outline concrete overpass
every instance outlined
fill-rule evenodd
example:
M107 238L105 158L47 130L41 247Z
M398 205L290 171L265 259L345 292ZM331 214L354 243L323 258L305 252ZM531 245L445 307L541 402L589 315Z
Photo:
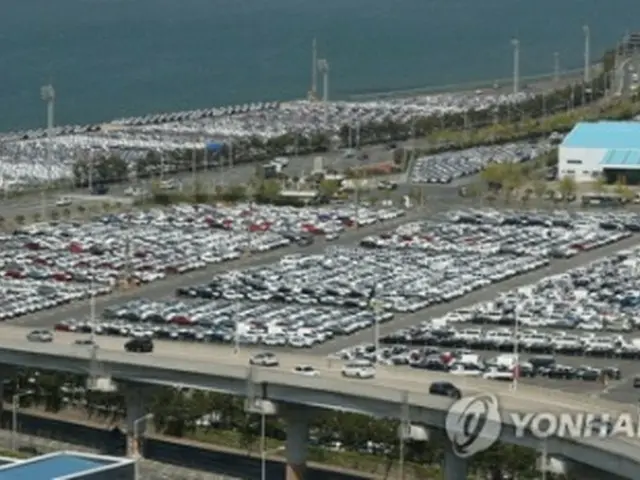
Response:
M341 377L340 362L308 355L281 354L279 368L249 367L248 362L250 352L233 353L232 349L203 344L191 344L158 341L153 354L135 354L124 352L122 338L98 337L100 346L98 353L100 372L120 382L126 398L128 431L133 432L134 421L144 416L145 386L177 386L222 392L248 398L247 404L250 411L283 417L287 423L287 480L304 479L309 421L315 408L354 412L377 417L398 418L413 426L405 435L412 436L422 430L428 438L443 438L446 414L452 402L449 398L428 395L427 390L432 380L452 379L466 394L491 393L499 397L503 424L500 441L546 451L551 456L562 458L580 470L580 479L637 479L640 471L640 440L633 438L571 438L551 437L544 441L533 437L517 438L509 412L588 413L615 415L628 412L622 404L523 385L514 393L508 384L477 379L453 377L441 373L393 367L379 367L375 380L348 380ZM9 372L12 366L90 374L90 347L73 345L73 341L82 335L59 333L52 344L36 344L25 341L26 329L4 326L0 328L0 364L8 366L2 370ZM466 479L467 461L456 456L449 445L446 450L444 470L446 480ZM321 374L317 377L305 377L292 372L293 367L300 364L313 365Z

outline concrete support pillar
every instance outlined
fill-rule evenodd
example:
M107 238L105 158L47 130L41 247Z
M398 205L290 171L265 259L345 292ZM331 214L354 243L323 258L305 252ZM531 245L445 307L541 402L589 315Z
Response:
M307 409L296 407L294 408L288 408L285 415L286 425L286 457L287 461L286 468L286 480L304 480L306 477L306 466L308 447L308 438L310 411Z
M144 436L147 424L145 417L147 413L145 406L146 391L144 387L133 384L127 384L123 391L126 404L126 422L127 444L127 456L132 457L137 457L141 455L141 440Z
M468 472L468 463L466 458L462 458L455 454L449 443L449 445L445 445L443 470L444 472L444 480L466 480Z

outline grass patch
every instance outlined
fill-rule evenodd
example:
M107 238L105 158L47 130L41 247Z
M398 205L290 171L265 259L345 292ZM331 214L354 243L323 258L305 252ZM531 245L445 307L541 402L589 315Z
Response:
M397 458L390 461L384 456L363 453L344 451L337 452L310 446L308 460L316 463L373 474L384 475L389 472L397 470L398 464ZM260 437L243 438L241 433L233 430L211 429L202 429L188 434L186 438L217 446L242 450L250 454L260 455ZM439 477L439 468L435 466L426 466L405 462L405 471L408 478L434 479ZM285 443L276 439L266 438L266 447L269 457L285 458Z
M0 457L12 458L19 459L25 459L30 458L34 455L31 455L25 452L9 450L7 449L0 449Z

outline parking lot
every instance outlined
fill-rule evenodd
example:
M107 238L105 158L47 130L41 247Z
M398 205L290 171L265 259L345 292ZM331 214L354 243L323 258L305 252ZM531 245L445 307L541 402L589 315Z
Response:
M0 293L0 319L14 318L88 297L93 290L97 295L108 294L116 287L117 281L127 274L143 285L204 268L212 265L295 245L307 248L317 240L339 241L341 235L358 224L362 227L394 219L404 214L400 209L361 209L356 213L351 206L301 209L240 204L233 206L181 206L100 217L86 224L68 222L35 224L25 227L13 234L0 237L3 249L0 258Z
M343 126L352 126L354 143L358 143L356 131L359 125L388 122L410 122L416 118L459 112L471 109L484 110L503 104L518 104L530 97L532 93L504 94L492 92L459 92L433 95L404 99L362 102L329 102L326 106L321 102L300 101L284 103L265 102L194 111L151 115L114 121L109 124L55 127L52 140L46 139L46 131L42 129L5 135L0 146L0 172L3 183L12 187L72 177L73 164L79 158L89 158L113 152L132 162L142 157L149 151L165 154L182 149L204 149L207 141L216 141L230 144L254 137L263 141L287 134L297 133L307 138L321 132L336 137Z
M376 352L371 335L364 343L344 348L331 355L341 359L365 358L404 368L438 371L462 378L467 376L510 381L516 367L522 382L570 391L606 396L620 401L637 403L640 395L634 386L634 377L640 373L640 342L638 312L640 308L640 248L636 247L620 250L581 266L527 283L455 309L439 310L437 315L413 316L415 323L404 322L403 327L382 335L380 351Z
M548 141L535 144L524 142L495 146L482 146L464 150L441 153L417 158L412 165L412 169L409 175L409 182L416 184L449 184L459 179L480 173L490 162L505 163L520 163L537 157L550 151L553 147Z
M110 305L99 325L100 333L125 336L151 334L161 338L230 343L238 337L240 343L270 347L307 348L324 344L319 350L326 352L355 344L370 331L378 318L383 336L392 333L398 319L407 329L421 322L406 324L412 318L430 318L432 309L446 311L455 308L456 302L521 279L535 274L536 270L563 269L567 262L581 262L600 255L598 248L614 248L616 244L634 241L627 229L608 230L601 227L601 216L590 214L522 216L529 221L539 219L541 223L515 228L509 224L511 217L493 212L466 211L453 213L427 222L409 222L387 233L365 237L359 247L336 245L311 254L299 253L287 254L276 262L227 271L221 271L201 283L180 286L169 296L143 297L131 302ZM58 330L90 330L86 311L71 321L72 315L56 319ZM466 223L472 212L486 223ZM521 249L513 249L514 241L525 243ZM386 242L372 247L373 240Z

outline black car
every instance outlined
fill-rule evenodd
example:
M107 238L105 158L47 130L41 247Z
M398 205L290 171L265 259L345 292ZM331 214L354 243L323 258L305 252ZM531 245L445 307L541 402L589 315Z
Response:
M153 351L154 346L151 338L145 337L141 337L137 338L134 338L126 342L124 347L127 352L149 353Z
M456 386L449 382L441 381L437 382L434 382L430 385L429 390L429 394L449 397L455 399L459 399L462 397L462 393Z

